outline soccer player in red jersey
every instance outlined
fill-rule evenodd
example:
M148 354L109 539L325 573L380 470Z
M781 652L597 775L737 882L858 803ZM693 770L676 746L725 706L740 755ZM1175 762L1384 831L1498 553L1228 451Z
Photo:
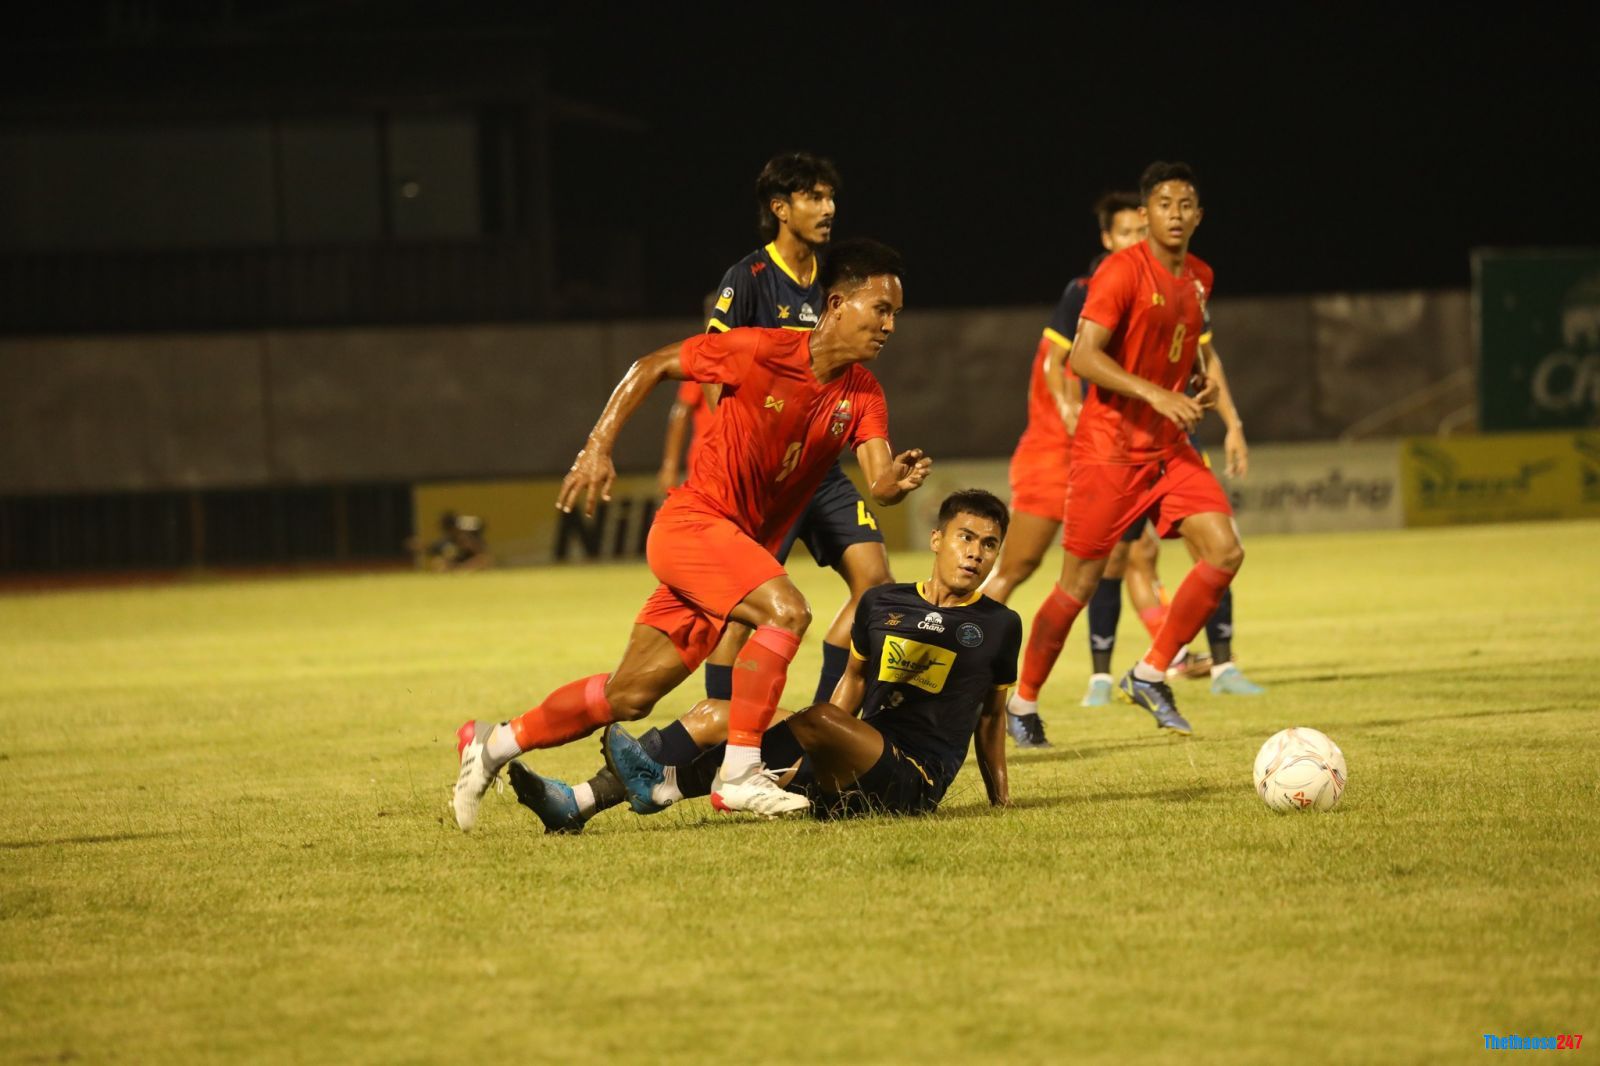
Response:
M1005 604L1012 592L1033 574L1062 523L1071 439L1082 403L1081 383L1065 364L1088 291L1088 275L1073 279L1067 286L1038 343L1030 378L1027 427L1019 440L1010 465L1012 525L1001 560L984 589L986 596ZM1110 193L1094 206L1103 247L1108 255L1143 240L1147 236L1138 198L1134 193ZM1007 728L1018 747L1049 747L1036 705L1022 704L1023 714L1007 713ZM1104 259L1103 255L1090 266L1090 273Z
M1178 651L1198 633L1242 565L1244 555L1225 493L1186 437L1216 398L1216 378L1208 375L1197 397L1184 393L1195 367L1212 281L1212 269L1187 250L1203 214L1193 170L1183 163L1154 163L1141 176L1140 192L1149 238L1107 258L1094 274L1070 358L1071 369L1091 385L1074 434L1065 509L1064 554L1061 576L1033 620L1016 699L1034 706L1071 626L1096 587L1112 549L1128 526L1154 508L1157 535L1178 531L1199 559L1179 588L1150 651L1118 683L1123 695L1152 714L1159 728L1187 736L1193 730L1179 712L1164 674Z
M685 485L671 493L653 522L646 548L650 568L661 582L637 617L621 661L613 672L576 680L552 692L539 706L508 722L467 721L457 732L460 769L454 793L454 815L463 831L474 827L482 797L503 765L522 752L565 744L611 723L642 718L705 659L731 618L756 630L735 663L728 746L715 795L720 807L771 815L804 808L807 800L783 791L760 761L760 742L812 613L773 553L844 446L854 449L876 502L891 506L922 484L932 462L915 449L894 456L888 445L887 410L880 385L865 367L890 339L903 302L900 258L881 243L861 240L841 243L823 266L826 305L813 332L745 328L698 335L638 359L613 393L561 488L557 507L594 509L616 480L610 452L621 428L659 381L673 379L723 385L716 420Z

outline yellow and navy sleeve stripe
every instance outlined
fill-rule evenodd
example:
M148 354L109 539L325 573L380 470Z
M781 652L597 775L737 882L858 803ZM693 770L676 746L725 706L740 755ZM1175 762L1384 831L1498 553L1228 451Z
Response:
M859 651L852 640L850 644L850 652L852 656L858 660L865 662L868 657Z
M731 328L714 316L708 321L707 328L707 332L725 332Z

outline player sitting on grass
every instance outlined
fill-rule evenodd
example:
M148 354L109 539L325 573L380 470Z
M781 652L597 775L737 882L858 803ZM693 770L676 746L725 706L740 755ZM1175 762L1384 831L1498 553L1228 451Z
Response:
M876 812L921 814L937 808L976 738L977 761L991 805L1009 804L1005 754L1005 706L1021 647L1021 621L1015 612L978 592L994 566L1010 518L1004 503L988 492L968 489L945 498L929 545L935 557L932 576L923 583L885 585L868 591L858 607L851 633L851 660L831 703L819 703L768 729L761 748L766 765L790 768L781 779L786 788L809 796L819 818ZM713 747L678 765L664 764L615 724L602 737L607 761L637 812L652 813L679 799L712 793L722 750ZM553 831L577 831L594 811L581 812L570 787L512 762L510 778L519 798ZM700 742L709 742L707 724L717 721L717 701L706 701L669 729L690 727ZM859 719L843 708L860 709Z

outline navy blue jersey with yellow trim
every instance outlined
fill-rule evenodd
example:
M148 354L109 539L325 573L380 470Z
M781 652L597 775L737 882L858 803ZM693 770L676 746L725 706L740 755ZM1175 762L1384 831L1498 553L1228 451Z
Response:
M781 328L809 331L817 325L824 307L823 291L817 282L818 262L814 256L808 278L799 278L777 251L776 243L769 243L739 261L725 273L718 287L715 305L706 329L718 332L741 327Z
M916 584L902 583L875 587L864 594L858 606L852 631L852 655L863 662L866 682L861 717L925 770L941 798L964 761L984 706L994 690L1015 683L1022 638L1022 621L1012 609L980 594L958 607L934 607Z

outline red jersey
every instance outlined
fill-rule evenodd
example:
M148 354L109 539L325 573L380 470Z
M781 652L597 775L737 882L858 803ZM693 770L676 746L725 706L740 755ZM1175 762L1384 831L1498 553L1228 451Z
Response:
M714 419L715 411L706 401L702 386L692 381L681 382L677 395L677 402L687 408L691 416L691 428L687 460L685 466L686 471L692 471L699 451Z
M880 384L864 367L854 363L830 383L820 384L812 373L809 331L736 327L726 332L697 335L684 341L679 354L683 369L693 381L724 385L714 420L685 484L672 492L662 510L678 507L707 510L729 519L752 538L770 549L779 545L842 450L888 435L887 407Z
M1205 325L1205 306L1212 288L1212 268L1193 255L1187 255L1180 274L1175 276L1155 259L1146 241L1109 256L1094 273L1082 317L1110 330L1106 354L1129 372L1175 392L1185 392ZM1143 401L1091 385L1080 415L1072 453L1073 462L1140 464L1165 458L1186 446L1186 433Z

